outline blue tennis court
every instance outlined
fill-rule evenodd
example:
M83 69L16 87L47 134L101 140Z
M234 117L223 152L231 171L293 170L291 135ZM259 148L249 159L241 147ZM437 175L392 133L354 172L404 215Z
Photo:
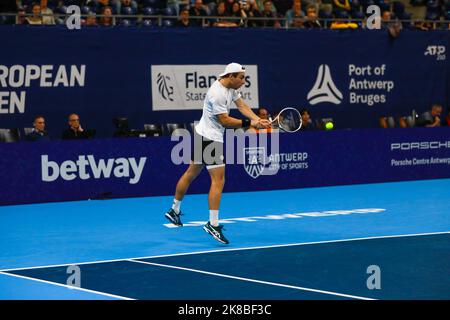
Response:
M219 244L201 229L208 217L207 195L188 195L182 204L184 228L175 228L168 224L163 214L171 204L172 196L53 203L0 207L0 299L148 299L152 300L221 299L251 300L370 299L450 299L450 205L448 201L449 179L417 181L223 194L220 214L230 245ZM79 287L70 286L71 271L74 266L79 268ZM376 288L369 286L374 278L373 268L377 269Z

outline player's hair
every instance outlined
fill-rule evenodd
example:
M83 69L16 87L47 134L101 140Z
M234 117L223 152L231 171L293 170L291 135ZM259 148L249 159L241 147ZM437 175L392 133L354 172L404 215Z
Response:
M306 113L308 113L310 116L310 111L307 109L302 109L300 112L300 113L302 116Z
M37 119L41 118L45 119L44 116L40 115L36 115L33 119L33 124Z
M223 76L220 78L227 78L232 77L230 76L237 77L239 74L239 72L235 73L230 73Z

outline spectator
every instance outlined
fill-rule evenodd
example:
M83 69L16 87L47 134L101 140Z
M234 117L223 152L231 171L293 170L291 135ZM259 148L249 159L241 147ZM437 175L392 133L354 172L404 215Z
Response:
M261 14L257 4L255 0L248 0L244 5L243 3L244 10L246 14L247 18L249 18L247 25L249 27L256 27L260 26L260 21L256 20L251 20L251 18L257 18L261 17Z
M381 21L381 27L387 29L389 25L391 22L391 17L392 15L390 11L384 11L382 12Z
M42 24L47 25L56 25L55 20L53 10L47 7L48 1L49 0L41 0L40 2L41 8L42 20Z
M85 26L97 26L97 21L96 14L94 12L90 12L87 17L85 22Z
M393 116L383 116L379 118L379 123L381 128L394 128L396 125L395 120Z
M260 12L263 12L265 9L265 4L266 0L255 0L256 3ZM277 13L277 9L273 3L271 3L269 12L270 11L276 14Z
M339 7L335 5L334 4L335 0L304 0L303 3L303 7L306 8L311 5L315 7L316 8L316 12L320 12L318 11L321 10L329 14L332 14L334 9ZM351 3L358 1L359 0L350 0L350 3ZM345 2L343 6L345 7ZM350 8L351 8L351 4L350 4Z
M189 9L186 5L181 11L180 14L180 18L175 24L176 27L180 27L185 28L192 26L191 25L189 18Z
M246 18L246 14L244 9L243 9L241 4L239 2L235 1L233 4L232 9L230 16L230 17L237 18ZM242 19L238 20L236 19L234 19L230 21L240 26L242 26L244 25L244 21Z
M226 11L225 9L227 16L230 16L231 15L233 10L232 9L233 5L238 1L235 0L223 0L225 3Z
M111 7L104 7L102 13L101 11L102 17L101 16L100 21L99 25L104 26L111 26L115 25L114 20L112 15L112 11Z
M319 9L329 14L332 14L333 8L333 0L319 0L318 3L318 9L317 6L315 6L316 10L316 15ZM309 5L306 5L306 9L308 6Z
M299 28L303 27L303 19L305 16L304 12L302 11L301 2L300 0L295 0L293 3L292 8L287 11L285 17L286 17L288 26L292 28Z
M49 135L48 134L46 130L45 132L45 120L43 116L39 115L34 118L33 125L33 129L30 133L25 136L25 140L28 141L49 141L50 139Z
M389 36L393 38L397 38L399 35L401 31L402 27L401 23L397 20L392 20L392 13L389 11L383 11L381 21L381 28L383 29L387 29Z
M41 8L39 4L35 4L32 6L32 10L33 16L25 18L25 24L34 25L42 25L42 17L40 16L41 12Z
M315 130L315 126L311 118L311 116L309 110L305 109L300 111L301 116L302 120L302 125L300 129L300 130L304 131Z
M194 5L190 10L189 13L190 17L198 17L197 19L193 19L191 22L192 26L202 26L202 19L199 18L202 17L206 17L207 15L207 13L204 7L203 2L202 0L195 0ZM207 24L207 23L208 22L204 23Z
M68 118L68 120L69 128L63 131L62 138L64 140L84 139L88 139L90 137L89 133L82 128L80 122L79 116L76 114L70 114Z
M23 25L21 24L26 24L26 15L25 17L26 12L24 8L23 7L19 7L17 16L16 17L16 24Z
M316 8L313 6L308 6L306 10L307 14L307 16L304 23L303 24L304 27L309 29L314 28L320 28L322 27L319 20L317 15Z
M433 104L430 111L428 111L424 113L417 119L416 124L417 127L434 127L441 126L441 122L440 118L442 111L442 106L438 104Z
M216 9L216 13L214 15L219 17L223 17L216 20L213 24L213 26L218 27L233 27L237 26L237 24L226 19L223 19L227 17L226 8L225 2L221 1L222 2L219 2Z
M269 18L270 19L265 19L261 21L261 26L265 27L269 27L280 28L281 26L280 22L276 19L277 17L276 13L272 11L272 5L273 5L271 0L265 0L264 3L264 9L261 14L261 16L265 18Z

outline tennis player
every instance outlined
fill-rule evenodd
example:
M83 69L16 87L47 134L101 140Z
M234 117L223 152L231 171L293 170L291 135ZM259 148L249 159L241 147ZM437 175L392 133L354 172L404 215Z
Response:
M208 197L209 209L209 220L203 228L208 233L221 243L228 244L229 242L222 232L223 226L219 224L219 209L222 192L224 186L225 166L223 139L225 128L247 128L251 126L258 128L268 128L271 124L269 120L259 118L243 100L238 90L245 82L245 68L237 63L229 63L223 73L219 75L219 79L212 84L207 93L204 101L202 118L195 127L193 149L191 162L187 170L178 181L172 207L164 216L176 226L182 226L180 205L191 183L200 173L205 165L211 177L211 184ZM230 107L234 102L238 109L246 118L240 119L229 116Z

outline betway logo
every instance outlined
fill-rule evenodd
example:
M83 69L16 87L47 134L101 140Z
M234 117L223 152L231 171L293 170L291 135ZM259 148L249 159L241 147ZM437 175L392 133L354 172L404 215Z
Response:
M343 98L343 96L334 83L331 77L330 69L328 65L323 64L319 67L317 76L316 81L313 88L309 92L307 96L308 102L312 105L319 104L317 103L327 102L335 104L340 104Z
M48 155L41 155L41 163L42 181L47 182L52 182L60 177L64 180L69 181L79 178L85 180L93 178L98 179L104 178L107 179L113 175L117 178L130 178L128 182L131 184L135 184L139 182L147 157L141 157L138 162L133 158L101 159L97 161L93 155L80 155L77 161L66 160L59 165L56 161L49 161Z

